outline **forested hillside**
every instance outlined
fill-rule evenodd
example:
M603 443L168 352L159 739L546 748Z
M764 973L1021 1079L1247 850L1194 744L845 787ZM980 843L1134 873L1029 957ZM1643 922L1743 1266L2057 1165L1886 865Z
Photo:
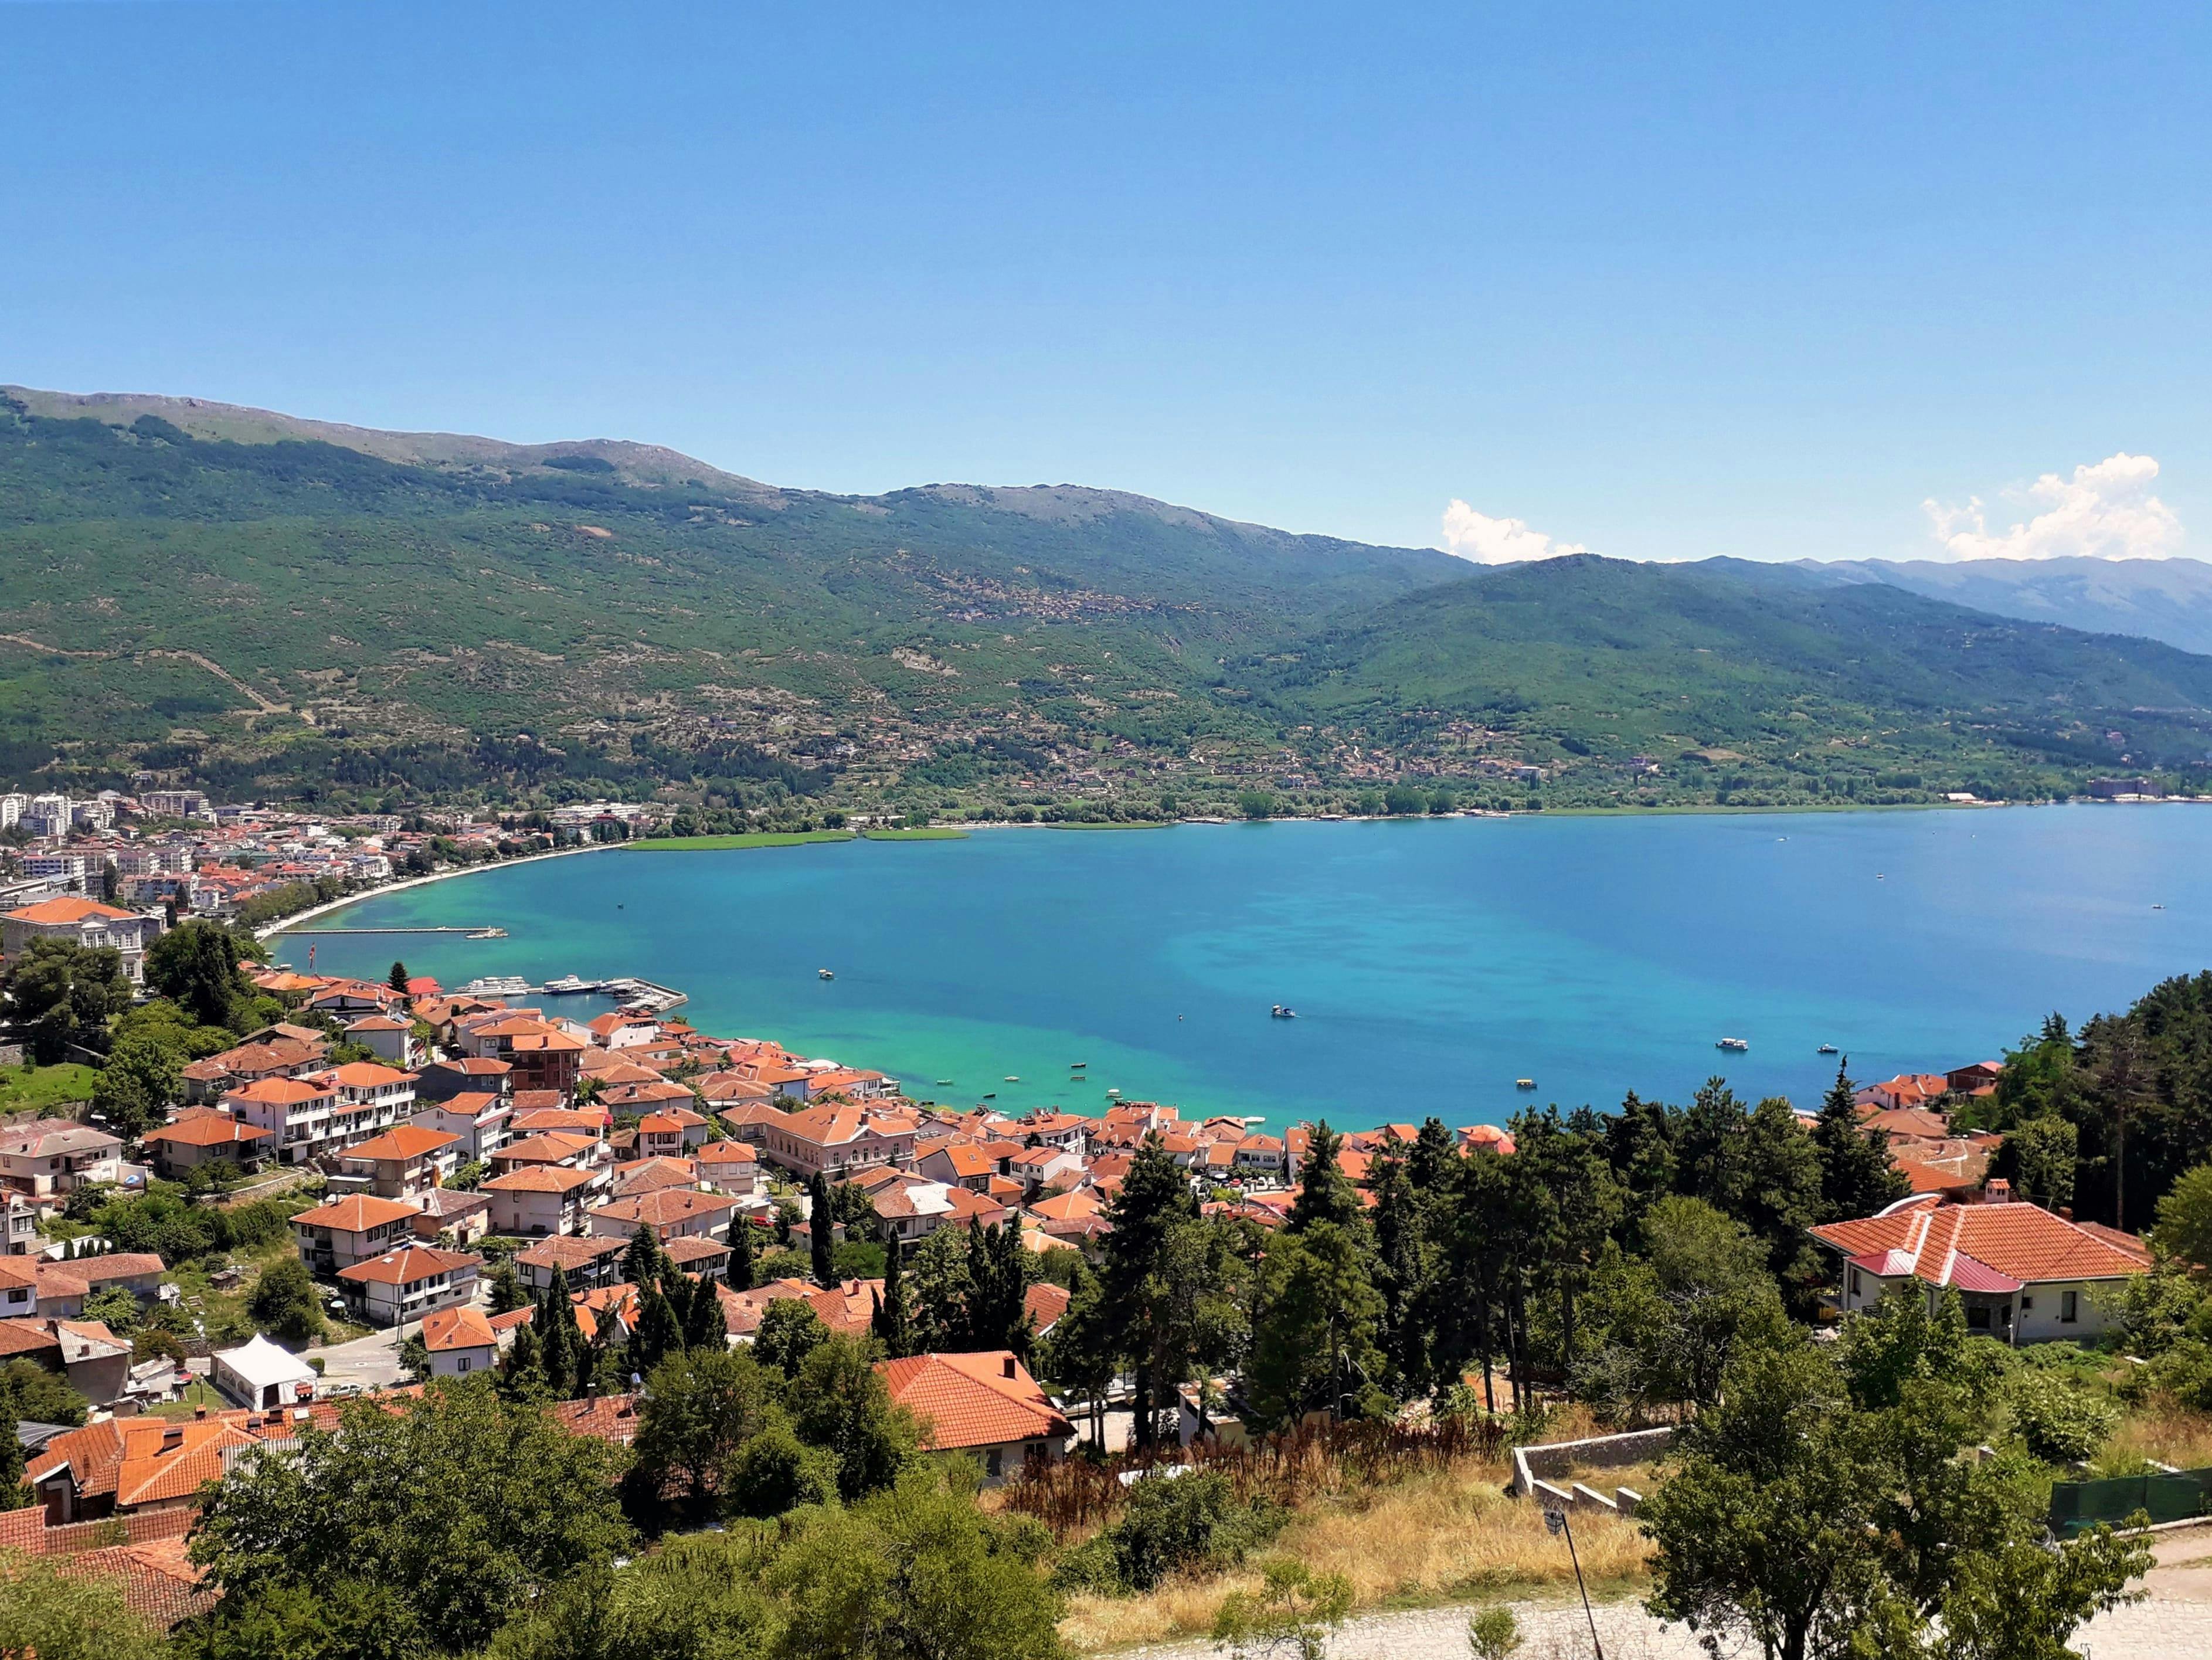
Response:
M1393 784L1504 806L1917 799L1954 788L2002 795L2066 794L2099 770L2199 763L2211 745L2212 661L2152 644L1990 617L1882 585L1728 561L1666 569L1583 557L1486 571L1440 554L1290 535L1111 491L942 485L860 499L764 485L650 447L598 441L522 447L445 435L376 434L185 400L81 399L14 391L0 400L0 780L17 787L94 788L147 769L238 796L353 802L672 792L707 813L796 816L835 806L1146 817L1175 810L1342 810Z

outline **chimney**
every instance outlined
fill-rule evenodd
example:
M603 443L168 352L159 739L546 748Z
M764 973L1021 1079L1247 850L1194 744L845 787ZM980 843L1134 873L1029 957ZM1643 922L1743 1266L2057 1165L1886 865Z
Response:
M194 1415L196 1420L204 1420L208 1415L208 1408L204 1403L195 1406Z
M1984 1202L1992 1205L2009 1203L2012 1195L2008 1181L2004 1178L1992 1178L1986 1184L1984 1193Z
M1003 1360L1003 1376L1009 1380L1014 1379L1017 1375L1018 1363L1014 1356L1009 1353Z

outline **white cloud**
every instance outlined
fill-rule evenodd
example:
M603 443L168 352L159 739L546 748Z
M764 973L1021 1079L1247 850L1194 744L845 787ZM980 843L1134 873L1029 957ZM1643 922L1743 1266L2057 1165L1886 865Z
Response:
M1502 563L1546 558L1588 551L1583 544L1558 543L1547 535L1532 529L1523 520L1491 517L1476 511L1466 502L1454 498L1442 516L1442 549L1459 557L1480 563Z
M1964 507L1944 505L1931 498L1922 504L1948 557L1958 559L2034 559L2085 555L2108 559L2171 557L2179 555L2185 533L2178 516L2149 490L2160 472L2155 459L2120 453L2099 462L2078 465L2069 479L2047 472L2026 487L2006 492L2008 497L2027 504L2030 517L1991 532L1981 498L1971 497Z

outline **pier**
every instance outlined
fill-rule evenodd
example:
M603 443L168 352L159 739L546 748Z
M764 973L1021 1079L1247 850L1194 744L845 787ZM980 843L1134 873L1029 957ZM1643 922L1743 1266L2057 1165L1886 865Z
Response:
M285 931L289 937L313 938L321 936L401 934L420 935L445 934L474 935L485 934L490 931L482 927L410 927L306 928Z

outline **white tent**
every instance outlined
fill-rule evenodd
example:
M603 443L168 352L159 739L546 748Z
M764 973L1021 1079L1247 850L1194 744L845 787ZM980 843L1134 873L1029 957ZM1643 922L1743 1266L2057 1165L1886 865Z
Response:
M246 1407L264 1410L296 1402L301 1385L313 1386L319 1375L301 1360L258 1333L248 1344L236 1349L218 1352L213 1356L212 1381L225 1394Z

